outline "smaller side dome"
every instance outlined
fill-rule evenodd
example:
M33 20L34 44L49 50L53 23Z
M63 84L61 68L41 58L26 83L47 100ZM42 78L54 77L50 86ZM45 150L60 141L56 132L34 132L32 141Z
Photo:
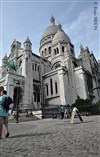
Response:
M58 27L58 31L55 35L52 42L53 45L58 43L61 42L67 43L71 43L71 41L67 34L63 31L61 24L59 22Z

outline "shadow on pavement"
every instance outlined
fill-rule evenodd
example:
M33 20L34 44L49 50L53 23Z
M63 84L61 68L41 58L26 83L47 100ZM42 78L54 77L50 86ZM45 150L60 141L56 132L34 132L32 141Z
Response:
M86 123L95 122L92 120L90 121L86 121L80 122L82 121L78 122L74 122L73 124L82 124Z
M53 133L49 132L51 133L47 132L49 133L42 133L36 134L38 133L25 134L21 134L8 137L11 138L21 138L26 137L39 136L45 136L43 135L47 136L45 135L51 135Z
M57 124L58 125L63 125L61 126L66 125L64 124L66 123L68 125L75 124L82 124L86 123L95 122L93 120L87 121L82 121L84 122L79 121L79 122L70 123L70 121L63 120L65 121L62 122L65 122L65 123L63 123Z

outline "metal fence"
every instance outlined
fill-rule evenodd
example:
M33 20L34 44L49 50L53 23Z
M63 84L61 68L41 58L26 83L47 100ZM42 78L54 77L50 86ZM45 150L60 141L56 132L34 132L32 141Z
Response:
M85 106L81 106L77 107L82 115L87 115L85 116L92 115L100 115L100 105L87 105Z
M79 110L82 116L83 114L83 116L86 115L86 116L93 115L100 115L100 105L85 105L83 106L79 106L77 107ZM53 106L49 105L51 106L45 107L42 109L42 118L53 118L54 114L57 118L60 118L60 106L56 106L52 105ZM67 110L67 106L65 106L65 110Z
M52 105L45 107L42 109L42 118L53 118L54 115L57 115L55 116L60 117L60 111L59 113L60 107L61 106L57 106Z

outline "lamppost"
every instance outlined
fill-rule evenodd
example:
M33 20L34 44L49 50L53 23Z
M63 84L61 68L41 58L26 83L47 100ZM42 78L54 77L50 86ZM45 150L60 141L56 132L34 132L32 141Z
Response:
M19 90L19 86L20 84L19 79L16 83L17 87L18 85L17 90L17 97L16 110L16 123L18 123L19 111L18 113L19 101L19 96L18 98Z

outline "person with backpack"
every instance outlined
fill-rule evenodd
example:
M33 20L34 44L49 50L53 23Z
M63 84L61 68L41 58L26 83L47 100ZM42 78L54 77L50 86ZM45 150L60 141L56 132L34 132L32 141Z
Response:
M3 126L6 122L7 125L8 121L8 113L6 111L3 107L5 99L3 95L2 91L0 91L0 140L2 138L2 134Z
M3 106L6 111L7 112L14 107L14 105L11 97L9 96L7 96L7 91L5 90L3 90L3 94L5 97L5 101Z
M11 98L9 100L9 96L7 96L7 92L8 91L4 90L2 92L1 90L0 102L1 106L0 107L0 116L2 123L5 127L6 129L6 133L5 138L9 137L10 134L8 128L8 113L11 102L12 104L13 102ZM1 130L1 135L2 135L2 131ZM4 128L0 129L2 130Z
M5 89L4 88L2 85L0 88L0 140L2 138L2 134L3 124L2 111L3 100L1 96L1 91Z

